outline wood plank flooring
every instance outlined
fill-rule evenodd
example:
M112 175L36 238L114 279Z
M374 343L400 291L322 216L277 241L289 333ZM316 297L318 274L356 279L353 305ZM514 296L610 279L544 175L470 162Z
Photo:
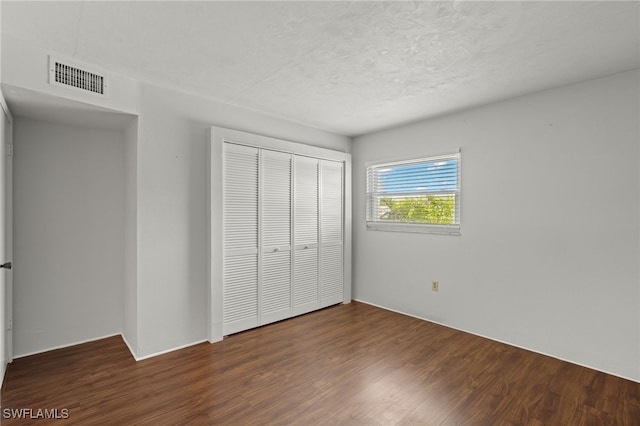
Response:
M334 307L228 337L217 344L205 343L136 363L119 336L15 360L9 367L1 394L3 425L27 424L200 425L616 425L640 425L640 384L393 312L356 302ZM39 409L58 409L58 417L68 411L68 419L7 419L7 409L31 409L30 416L37 417Z

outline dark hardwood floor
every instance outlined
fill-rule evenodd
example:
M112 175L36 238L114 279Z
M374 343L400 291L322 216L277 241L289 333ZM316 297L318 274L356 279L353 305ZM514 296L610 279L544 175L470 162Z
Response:
M119 336L19 359L9 365L2 392L2 424L51 424L50 420L7 419L10 409L31 409L30 416L38 417L38 409L57 409L58 424L169 425L204 424L253 425L578 425L640 425L640 384L455 330L360 303L341 305L232 336L216 344L205 343L135 363Z

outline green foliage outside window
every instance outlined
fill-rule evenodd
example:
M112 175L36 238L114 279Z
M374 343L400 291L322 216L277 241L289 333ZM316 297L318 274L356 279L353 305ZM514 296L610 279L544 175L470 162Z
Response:
M433 196L409 197L401 199L383 198L379 201L384 213L380 216L380 220L396 222L426 223L433 224L455 224L455 196L450 195L446 196Z

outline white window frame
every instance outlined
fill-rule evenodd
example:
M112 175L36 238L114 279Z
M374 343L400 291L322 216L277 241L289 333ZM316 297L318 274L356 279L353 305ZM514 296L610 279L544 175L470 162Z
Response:
M428 156L395 161L379 162L367 162L366 167L366 204L365 208L366 230L383 231L455 235L460 235L461 189L461 149L454 153L434 156ZM456 201L455 216L456 224L433 224L405 222L396 222L377 220L372 217L373 212L377 209L377 204L382 194L373 188L372 173L384 168L435 162L449 160L457 160L457 188L453 190L447 190L443 193L453 193ZM433 191L415 192L411 191L411 195L424 196L442 194L443 192ZM385 192L384 195L409 195L401 192Z

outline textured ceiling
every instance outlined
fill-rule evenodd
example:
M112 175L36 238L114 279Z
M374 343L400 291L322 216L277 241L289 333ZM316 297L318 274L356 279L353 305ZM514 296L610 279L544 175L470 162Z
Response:
M639 67L640 63L639 2L380 2L196 2L186 1L164 2L12 2L2 1L2 33L36 45L141 80L196 93L223 102L351 136L468 107Z

